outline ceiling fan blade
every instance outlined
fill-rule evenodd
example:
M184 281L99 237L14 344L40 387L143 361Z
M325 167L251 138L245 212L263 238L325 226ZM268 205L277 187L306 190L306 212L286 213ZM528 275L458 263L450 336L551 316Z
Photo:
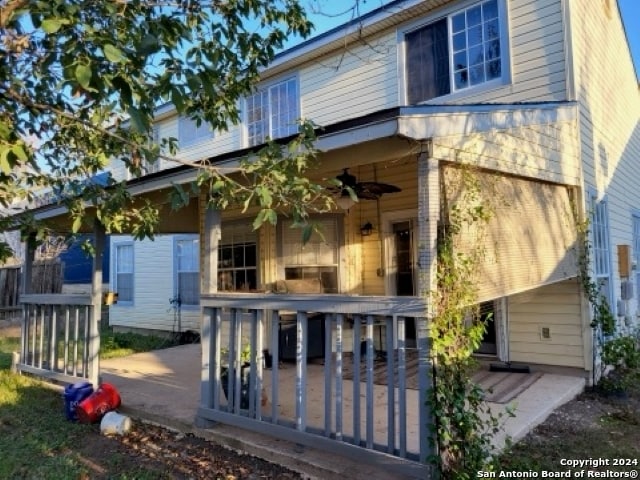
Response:
M402 191L399 187L392 185L383 183L373 182L360 182L356 184L355 192L359 198L368 199L377 199L385 193L394 193Z

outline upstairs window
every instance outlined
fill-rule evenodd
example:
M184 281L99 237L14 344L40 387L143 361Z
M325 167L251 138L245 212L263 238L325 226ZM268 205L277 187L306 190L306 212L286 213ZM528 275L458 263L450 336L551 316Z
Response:
M198 127L196 120L186 117L180 117L178 126L179 146L182 148L193 145L199 142L213 137L213 133L210 126L207 122L202 121Z
M275 139L298 133L299 104L298 97L299 97L297 80L293 78L272 85L255 93L246 99L246 114L248 141L249 147L264 143L268 138Z
M446 17L407 33L405 37L406 55L406 95L408 104L415 104L441 96L471 88L501 78L503 73L504 47L501 37L501 20L497 0L488 0L452 14Z

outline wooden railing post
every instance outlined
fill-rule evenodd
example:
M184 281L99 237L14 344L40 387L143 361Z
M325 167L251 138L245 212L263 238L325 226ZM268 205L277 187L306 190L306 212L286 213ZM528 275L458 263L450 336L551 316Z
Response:
M94 385L98 385L100 369L99 361L100 343L100 326L102 303L102 266L106 234L104 227L97 218L94 222L94 252L92 274L92 307L90 312L89 327L88 378Z
M214 404L218 406L219 400L217 390L219 386L216 379L220 379L219 366L220 357L219 348L220 334L218 330L220 325L220 313L219 309L206 308L201 305L201 348L202 352L201 363L201 384L200 405L204 408L211 408ZM200 236L202 245L201 254L201 295L217 293L217 278L218 246L221 229L220 225L221 219L219 211L206 208L204 216L204 222ZM212 426L213 422L200 418L196 418L196 424L200 427Z

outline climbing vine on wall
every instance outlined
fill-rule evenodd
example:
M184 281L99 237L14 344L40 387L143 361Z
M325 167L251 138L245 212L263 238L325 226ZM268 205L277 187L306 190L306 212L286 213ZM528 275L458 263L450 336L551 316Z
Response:
M492 414L484 400L484 391L471 379L478 364L471 354L479 347L487 327L479 313L477 272L486 252L485 232L500 198L495 191L496 177L469 165L445 166L440 177L441 207L441 222L438 234L437 289L430 295L435 312L430 328L433 368L433 385L430 400L434 421L432 428L435 440L435 454L432 459L442 478L462 479L475 477L477 471L486 469L491 460L492 438L499 430L501 414Z
M573 213L579 238L577 255L578 269L578 276L582 290L590 304L592 308L592 318L591 327L596 330L607 336L614 335L616 321L606 297L601 291L600 286L591 276L591 245L589 241L589 228L590 224L589 219L581 219L579 215L575 199L572 199L572 205Z
M618 335L616 319L607 298L602 292L599 283L591 276L592 246L589 240L589 218L581 220L575 200L572 205L574 217L579 235L578 252L578 274L582 290L591 307L591 327L593 331L593 385L605 391L623 391L636 381L634 374L640 367L640 337L636 335ZM609 367L611 371L605 376Z

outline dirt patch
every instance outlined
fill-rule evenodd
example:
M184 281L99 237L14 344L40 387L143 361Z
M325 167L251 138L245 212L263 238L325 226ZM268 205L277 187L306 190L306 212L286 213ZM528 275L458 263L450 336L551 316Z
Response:
M87 470L86 479L129 478L188 479L209 479L213 478L226 480L245 479L249 480L266 479L299 479L300 475L285 468L248 455L243 455L192 435L186 435L151 424L136 422L127 435L109 437L101 435L98 431L83 438L83 443L71 452Z
M608 468L613 471L637 471L640 467L640 392L636 389L621 395L617 395L588 391L554 411L545 422L540 425L520 442L502 455L498 470L503 471L536 471L557 472L566 470L566 459L586 460L591 458L609 460ZM626 459L633 463L625 465L614 463L621 459Z
M0 337L13 338L19 338L21 334L21 323L19 319L14 319L10 320L0 320Z

